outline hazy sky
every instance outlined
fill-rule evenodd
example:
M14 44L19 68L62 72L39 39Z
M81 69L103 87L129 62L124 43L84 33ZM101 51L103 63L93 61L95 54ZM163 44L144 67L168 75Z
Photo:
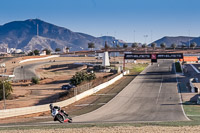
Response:
M164 36L200 36L200 0L0 0L0 26L8 22L18 20L24 20L32 18L37 18L59 26L65 27L73 31L78 32L86 33L98 37L98 36L109 35L114 36L119 39L130 42L136 41L137 42L145 43L145 39L147 43L149 43L160 38ZM149 37L143 37L147 35Z

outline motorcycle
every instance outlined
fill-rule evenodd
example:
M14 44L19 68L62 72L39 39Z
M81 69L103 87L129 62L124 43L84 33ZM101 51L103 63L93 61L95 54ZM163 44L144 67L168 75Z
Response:
M53 115L54 121L59 121L61 123L65 122L72 123L72 118L68 116L70 115L66 114L66 112L62 110L58 107L54 108L56 107L51 108L50 106L51 112L52 117Z

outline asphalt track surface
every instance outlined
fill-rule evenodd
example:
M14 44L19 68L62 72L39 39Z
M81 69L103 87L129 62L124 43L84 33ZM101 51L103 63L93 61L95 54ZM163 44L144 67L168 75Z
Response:
M186 121L189 119L185 115L183 111L177 87L177 78L174 69L173 60L167 60L163 61L160 61L158 66L155 64L148 67L125 87L119 94L106 104L98 109L93 111L89 113L74 117L73 118L73 124L90 123L105 123L109 122L113 123L117 122L121 123L147 122L175 121ZM6 124L1 125L0 127L9 127L30 126L55 125L59 125L60 123L52 121L45 121L41 122L34 122L14 125ZM31 66L32 69L35 65L36 66L40 64L36 64ZM27 65L27 70L29 67Z
M66 62L68 63L73 62L71 63L76 62L82 62L82 60L75 60L77 61L71 60L66 60L68 61L63 61L49 62L50 61L37 62L33 64L28 64L26 65L22 64L14 69L15 81L22 80L29 80L33 78L31 77L36 77L41 78L36 74L35 69L36 68L41 65L56 63L57 62ZM85 60L89 62L90 61L92 60ZM56 64L52 64L54 65Z
M177 89L177 80L173 65L173 60L159 61L159 66L156 64L150 66L146 69L139 75L114 98L109 102L100 108L92 112L83 115L77 116L73 118L73 122L78 123L85 123L108 122L139 122L170 121L184 121L188 120L184 114Z

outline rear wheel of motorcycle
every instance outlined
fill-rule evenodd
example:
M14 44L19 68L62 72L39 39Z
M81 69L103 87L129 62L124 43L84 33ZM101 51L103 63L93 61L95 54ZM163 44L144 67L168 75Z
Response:
M62 115L58 114L57 113L57 117L56 115L58 121L61 123L65 122L64 121L64 117Z

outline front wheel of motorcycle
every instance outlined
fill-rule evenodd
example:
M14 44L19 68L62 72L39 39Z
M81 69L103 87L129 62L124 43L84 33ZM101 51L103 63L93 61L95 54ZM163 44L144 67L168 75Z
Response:
M68 117L69 121L68 119L68 123L72 123L72 118L70 117Z
M57 114L56 116L58 121L61 123L65 122L64 121L64 117L60 114Z

